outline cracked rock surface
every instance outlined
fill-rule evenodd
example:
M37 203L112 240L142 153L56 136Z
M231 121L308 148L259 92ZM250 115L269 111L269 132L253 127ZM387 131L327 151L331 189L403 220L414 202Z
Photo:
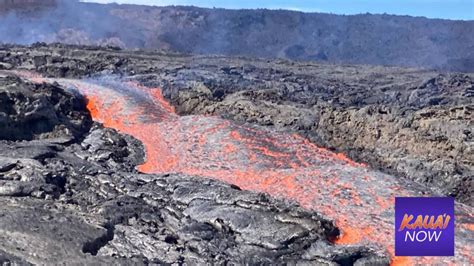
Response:
M14 117L24 117L21 105L26 100L42 99L42 107L30 111L33 117L57 117L50 128L39 131L34 135L2 135L0 143L0 263L5 264L115 264L120 265L162 263L272 264L272 262L322 264L331 265L361 263L388 264L388 254L381 254L368 246L334 246L331 241L340 233L333 223L315 212L307 211L292 203L273 199L263 194L242 191L237 187L206 179L177 174L161 175L147 175L138 173L134 167L143 162L143 148L139 142L131 137L92 123L85 107L83 99L55 85L47 84L34 84L9 76L0 76L0 90L5 100L1 108L19 110ZM20 130L22 119L11 119L16 122L6 125ZM61 103L77 103L77 105L68 105L71 109L61 108ZM74 127L77 119L82 119L81 128ZM71 130L56 129L69 126ZM46 91L55 93L53 98Z
M25 84L23 81L15 77L2 78L0 85L0 138L7 140L27 140L56 137L65 138L74 138L84 133L90 125L91 121L87 113L79 109L84 105L84 101L77 96L68 93L56 86L52 86Z
M33 70L49 77L76 78L98 74L115 74L131 76L148 86L158 86L180 114L196 114L217 115L240 122L262 125L279 130L298 132L318 145L347 155L353 160L366 163L371 167L386 173L418 182L434 190L436 194L453 196L460 202L473 206L474 148L474 78L473 73L443 73L425 70L374 66L341 66L280 60L267 60L218 56L188 56L168 53L132 52L92 47L37 44L31 47L4 46L0 51L0 68Z

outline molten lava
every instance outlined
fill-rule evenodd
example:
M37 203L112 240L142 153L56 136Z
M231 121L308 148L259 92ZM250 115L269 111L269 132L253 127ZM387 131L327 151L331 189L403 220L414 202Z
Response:
M138 167L142 172L159 174L174 172L213 178L238 186L243 189L267 193L273 196L297 201L305 208L314 210L333 220L342 231L342 235L335 242L339 244L362 244L374 246L387 251L392 255L392 264L440 264L453 263L474 264L472 244L456 241L456 257L420 257L416 258L394 257L394 196L415 196L416 192L406 188L407 186L391 176L371 170L362 165L350 160L343 155L334 153L313 144L299 135L277 132L260 127L239 125L217 117L195 116L178 116L162 96L160 90L142 87L137 84L110 79L90 82L67 80L56 80L65 86L76 88L88 98L87 106L95 120L138 139L144 144L146 151L146 163ZM472 236L472 224L462 224L456 227L456 235ZM465 206L459 205L457 209L460 213L469 214L465 221L472 221L472 210Z

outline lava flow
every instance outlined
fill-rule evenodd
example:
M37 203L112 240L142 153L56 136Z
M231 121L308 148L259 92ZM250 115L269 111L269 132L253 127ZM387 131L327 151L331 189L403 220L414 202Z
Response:
M238 125L232 122L217 117L195 116L178 116L164 99L159 89L146 88L134 83L110 79L92 81L56 80L65 86L76 88L88 98L88 108L95 120L119 131L133 136L143 142L146 150L146 163L138 168L144 173L164 173L175 172L212 178L236 185L243 189L267 193L273 196L297 201L305 208L314 210L335 221L342 233L336 244L359 244L370 245L389 252L392 258L392 264L444 264L448 263L465 264L473 264L472 232L472 210L468 207L458 204L456 208L458 216L456 230L456 257L423 257L411 258L394 256L394 196L417 196L416 192L393 177L374 171L343 156L318 147L299 135L277 132L262 127Z

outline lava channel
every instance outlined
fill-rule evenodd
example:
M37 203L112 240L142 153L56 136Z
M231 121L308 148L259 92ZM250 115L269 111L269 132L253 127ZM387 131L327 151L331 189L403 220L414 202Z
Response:
M456 204L456 257L394 257L394 196L420 196L420 192L406 182L373 170L350 160L343 155L334 153L313 144L299 135L272 131L263 127L240 125L218 117L198 116L178 116L164 98L159 88L146 88L132 82L124 82L111 78L91 81L67 80L54 80L67 87L74 87L88 98L88 107L94 120L123 133L134 136L144 144L146 151L146 163L139 166L139 170L146 173L160 174L173 172L218 179L238 186L243 189L266 193L276 197L288 199L296 201L305 208L316 211L333 220L343 233L334 243L347 245L354 244L370 245L388 251L392 258L392 265L419 264L474 264L472 241L473 237L472 224L472 208L461 204Z

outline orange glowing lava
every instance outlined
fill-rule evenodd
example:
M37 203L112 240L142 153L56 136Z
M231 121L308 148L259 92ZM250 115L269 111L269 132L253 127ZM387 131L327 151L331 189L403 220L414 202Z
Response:
M88 98L88 107L94 120L133 136L143 142L146 150L146 163L140 166L139 170L146 173L164 173L175 172L218 179L238 186L243 189L267 193L273 196L295 200L305 208L314 210L333 220L342 231L342 235L334 243L339 244L363 244L376 246L392 255L392 265L423 264L445 264L449 263L474 264L472 243L456 241L456 257L394 257L394 196L412 196L417 195L391 176L373 171L362 165L352 161L342 154L336 154L313 144L299 135L272 131L264 128L238 125L217 117L193 116L179 117L163 97L160 90L145 88L131 82L105 81L92 83L68 80L56 80L67 87L75 87ZM472 239L472 225L456 226L456 234L468 239ZM461 206L462 211L471 215L473 210L468 207Z

